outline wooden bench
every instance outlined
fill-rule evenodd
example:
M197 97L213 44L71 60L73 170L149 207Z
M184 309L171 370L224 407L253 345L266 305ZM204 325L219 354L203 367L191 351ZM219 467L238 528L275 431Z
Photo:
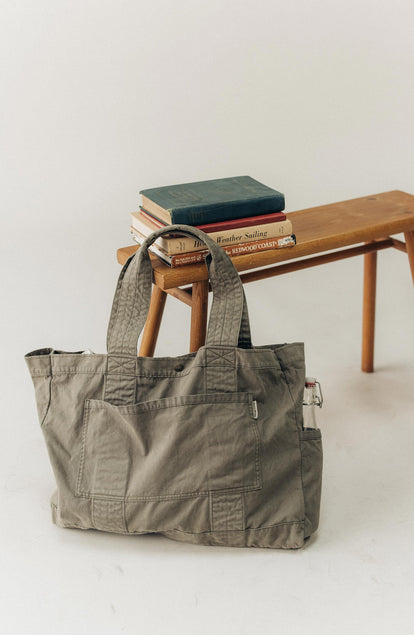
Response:
M362 371L372 372L374 368L374 337L377 251L387 248L395 248L407 254L414 282L414 196L401 191L390 191L369 196L297 211L289 214L297 240L297 246L234 257L232 261L239 272L249 271L240 275L243 284L359 255L364 255L362 350ZM194 352L205 343L209 285L205 263L171 268L151 254L153 267L154 281L150 308L139 352L140 356L153 356L167 295L171 295L191 307L190 352ZM139 247L134 245L117 249L118 260L122 265ZM405 242L396 239L391 236L404 232Z

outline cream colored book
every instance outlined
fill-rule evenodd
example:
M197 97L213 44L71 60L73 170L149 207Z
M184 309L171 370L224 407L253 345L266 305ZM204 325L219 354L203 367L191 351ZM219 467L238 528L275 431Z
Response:
M293 235L255 241L233 245L225 246L223 248L230 257L254 253L260 251L290 247L296 245L296 237ZM171 267L175 267L202 262L209 250L205 249L195 252L186 253L171 255L166 254L165 251L156 245L152 244L148 249ZM145 236L141 234L131 226L131 233L135 241L140 244L144 242Z
M292 224L290 220L286 220L273 223L254 225L240 228L209 233L209 237L222 247L241 243L280 237L292 235ZM205 245L199 240L195 238L182 236L178 237L170 237L166 235L157 239L155 243L169 255L199 251L205 249ZM139 212L132 212L132 227L145 236L148 236L153 230L149 221Z

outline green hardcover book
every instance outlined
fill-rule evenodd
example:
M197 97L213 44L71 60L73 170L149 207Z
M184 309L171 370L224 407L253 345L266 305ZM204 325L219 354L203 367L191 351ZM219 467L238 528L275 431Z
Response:
M196 225L251 216L285 210L285 200L283 194L261 183L249 176L239 176L146 189L140 191L143 207L149 212L168 224L181 224Z

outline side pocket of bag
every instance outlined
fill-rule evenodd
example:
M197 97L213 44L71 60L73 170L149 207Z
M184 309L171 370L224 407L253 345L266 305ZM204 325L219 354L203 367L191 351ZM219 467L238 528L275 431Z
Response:
M318 428L314 430L304 430L300 431L301 458L301 466L303 490L305 510L305 537L309 537L318 527L319 521L321 494L323 460L323 456L321 432Z

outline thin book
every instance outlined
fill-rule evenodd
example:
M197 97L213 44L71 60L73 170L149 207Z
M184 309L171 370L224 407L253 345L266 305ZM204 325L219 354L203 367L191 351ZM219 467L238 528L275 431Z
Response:
M222 247L230 257L254 253L261 251L291 247L296 244L296 237L294 233L290 235L277 238L273 238L242 243ZM148 249L172 268L189 264L202 263L209 250L205 249L190 253L181 253L173 255L169 255L156 244L153 243ZM142 244L146 237L138 232L131 226L131 232L134 239L138 244Z
M215 242L221 246L225 246L291 235L292 233L292 224L290 220L286 219L287 220L269 223L249 225L236 229L212 232L208 234ZM156 239L155 243L165 251L169 255L181 253L194 252L205 249L204 243L197 238L180 235L178 238L176 234L162 236ZM132 222L132 227L144 236L149 236L153 231L157 229L155 225L148 220L141 212L131 212Z

